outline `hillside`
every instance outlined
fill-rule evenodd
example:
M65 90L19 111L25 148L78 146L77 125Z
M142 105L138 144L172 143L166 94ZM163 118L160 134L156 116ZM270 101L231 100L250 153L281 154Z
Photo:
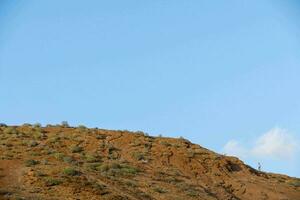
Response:
M75 128L66 125L41 127L40 125L7 126L2 123L0 131L0 199L85 199L94 200L98 199L109 200L168 200L240 200L300 200L300 179L293 178L283 175L260 172L246 165L237 158L220 155L182 138L177 139L160 137L152 137L140 132L117 131L98 129L89 129L83 126Z

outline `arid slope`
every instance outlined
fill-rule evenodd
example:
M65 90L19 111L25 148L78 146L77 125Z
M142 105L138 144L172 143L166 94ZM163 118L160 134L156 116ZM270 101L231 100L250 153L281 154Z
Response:
M29 124L17 127L8 127L1 125L0 131L0 199L78 199L145 200L163 199L178 200L239 200L300 200L300 179L290 177L282 175L260 172L246 165L237 158L220 155L183 139L179 139L159 137L151 137L141 132L115 131L99 129L88 129L83 126L78 127L56 126L41 127L37 125L33 126Z

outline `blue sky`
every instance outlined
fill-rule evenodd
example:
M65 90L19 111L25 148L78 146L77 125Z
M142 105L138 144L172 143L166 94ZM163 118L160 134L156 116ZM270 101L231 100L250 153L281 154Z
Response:
M0 121L9 124L36 123L59 123L66 119L71 125L84 124L88 126L112 129L142 130L153 135L161 135L174 137L183 136L194 142L218 152L238 156L254 168L261 161L263 170L287 174L300 177L299 139L300 135L300 64L300 5L295 1L260 0L248 1L132 1L60 1L56 0L34 1L0 0Z

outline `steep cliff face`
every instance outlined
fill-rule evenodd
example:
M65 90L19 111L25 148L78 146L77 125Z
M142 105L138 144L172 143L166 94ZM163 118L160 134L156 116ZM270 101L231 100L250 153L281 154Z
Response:
M0 131L0 199L117 199L151 200L158 199L184 200L188 199L219 200L254 200L300 200L300 179L293 178L282 175L260 172L246 165L237 158L220 155L183 139L179 139L147 136L141 132L115 131L99 129L88 129L83 126L76 128L64 126L52 126L44 127L27 125L16 127L1 126Z

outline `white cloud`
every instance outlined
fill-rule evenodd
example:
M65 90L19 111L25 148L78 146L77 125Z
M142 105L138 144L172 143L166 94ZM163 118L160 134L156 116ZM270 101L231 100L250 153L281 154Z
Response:
M235 140L231 140L227 142L223 148L222 152L223 151L226 155L237 156L235 157L245 158L247 154L247 150L237 141Z
M255 144L251 150L251 154L252 154L257 157L267 157L275 159L290 159L294 157L298 148L297 143L295 139L287 130L279 128L274 128L259 137L255 142Z
M270 159L287 160L291 160L298 153L300 144L295 137L286 130L277 127L268 131L260 136L250 143L242 143L236 140L231 140L227 142L223 148L222 152L228 155L235 156L244 159L250 158L251 159L259 158L260 159Z

